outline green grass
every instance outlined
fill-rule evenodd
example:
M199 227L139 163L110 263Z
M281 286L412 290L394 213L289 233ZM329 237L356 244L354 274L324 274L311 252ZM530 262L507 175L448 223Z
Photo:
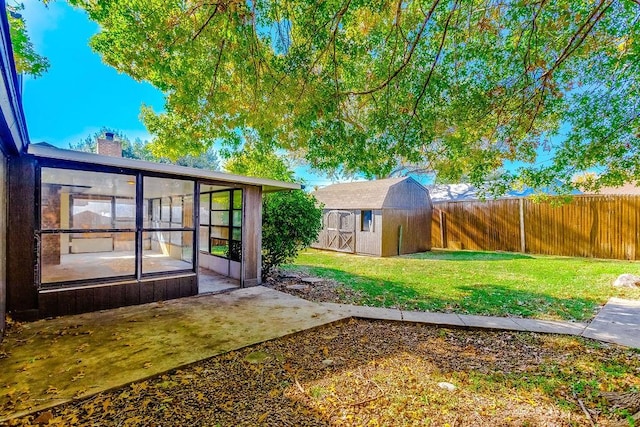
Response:
M640 299L640 289L616 289L611 284L620 273L640 274L640 262L545 256L534 256L521 254L468 251L436 251L389 258L379 258L313 250L307 250L300 254L295 264L284 267L289 270L302 270L312 275L333 279L359 292L361 296L359 304L418 310L501 316L507 316L584 321L592 318L595 312L611 297Z

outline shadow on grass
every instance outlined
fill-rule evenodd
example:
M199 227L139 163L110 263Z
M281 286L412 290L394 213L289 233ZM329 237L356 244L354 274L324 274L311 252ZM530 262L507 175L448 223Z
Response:
M497 316L513 316L533 318L584 321L592 318L598 306L598 301L585 298L561 298L531 290L513 289L505 286L489 283L450 285L455 294L450 297L434 296L427 290L421 292L400 282L379 279L363 275L357 275L337 269L304 265L297 265L291 269L303 270L313 275L334 280L360 293L360 299L357 304L382 307L392 307L408 310L414 310Z
M533 259L534 257L526 254L503 252L468 251L453 251L433 250L426 252L404 255L400 256L403 258L417 259L436 260L459 261L498 261L524 259Z

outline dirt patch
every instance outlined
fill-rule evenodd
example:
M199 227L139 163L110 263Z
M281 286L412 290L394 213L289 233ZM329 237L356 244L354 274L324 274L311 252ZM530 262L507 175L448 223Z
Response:
M14 421L11 425L33 425L36 420L53 425L239 425L246 426L439 425L493 425L612 425L622 414L608 412L599 392L640 389L640 353L581 339L524 333L455 330L422 325L377 321L351 320L300 333L225 354L158 377Z
M360 305L365 295L345 285L330 279L320 278L316 278L303 273L277 272L266 279L263 285L267 287L299 297L314 302L326 302L348 304Z

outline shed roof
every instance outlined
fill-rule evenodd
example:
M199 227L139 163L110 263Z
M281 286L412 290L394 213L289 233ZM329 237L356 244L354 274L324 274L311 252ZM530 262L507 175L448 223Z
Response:
M28 148L28 153L37 157L70 161L89 164L94 164L136 170L156 172L200 179L206 179L220 182L261 186L264 192L301 189L301 185L297 183L291 183L268 179L243 176L221 172L187 167L170 164L157 163L139 160L118 157L114 157L57 148L47 144L31 144Z
M395 207L390 205L390 194L395 187L400 191L409 191L402 184L411 184L410 189L415 187L415 191L424 192L427 203L430 204L429 194L427 189L410 177L401 177L375 180L333 184L316 190L313 194L324 205L325 209L343 209L347 210L356 209L380 209L386 207Z

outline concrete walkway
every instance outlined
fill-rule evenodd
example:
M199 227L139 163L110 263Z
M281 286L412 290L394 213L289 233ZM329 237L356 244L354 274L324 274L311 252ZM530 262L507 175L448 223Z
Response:
M511 318L469 315L460 315L452 313L419 312L411 311L404 311L396 309L357 306L329 303L320 303L331 313L341 313L347 317L411 322L442 326L499 330L508 330L525 332L548 333L562 334L580 336L586 328L587 324L517 318Z
M233 350L352 317L421 323L439 326L550 333L583 336L640 348L640 301L611 300L590 325L576 323L440 313L416 312L328 303L315 303L264 287L254 287L216 295L205 295L41 321L23 324L20 332L9 332L0 347L0 423L8 419L115 388Z
M341 313L346 316L359 318L414 322L442 326L462 327L471 328L559 334L581 336L607 342L640 349L640 301L611 298L590 324L506 317L497 317L470 315L460 315L451 313L414 312L395 309L357 306L328 303L320 303L330 312Z
M618 344L634 348L640 348L640 301L636 300L627 300L616 298L611 298L586 329L582 335L589 338Z

